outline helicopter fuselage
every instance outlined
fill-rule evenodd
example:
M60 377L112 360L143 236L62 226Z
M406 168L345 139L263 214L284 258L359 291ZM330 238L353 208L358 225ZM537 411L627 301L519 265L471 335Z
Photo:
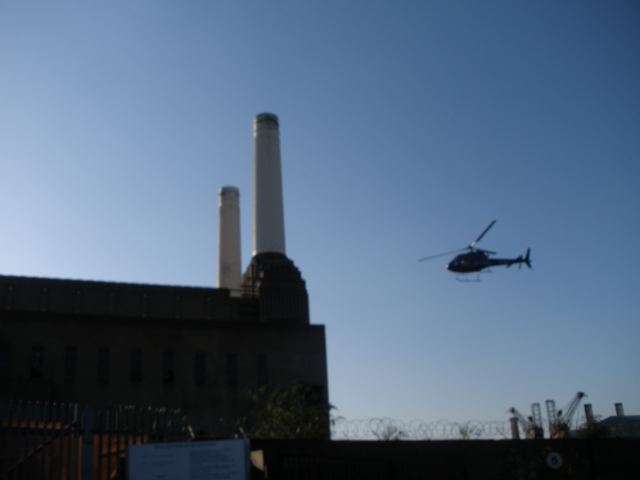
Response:
M526 263L526 260L521 256L511 259L489 258L489 255L483 251L473 251L458 255L447 265L447 270L458 273L467 273L478 272L486 268L503 265L508 267L514 264Z

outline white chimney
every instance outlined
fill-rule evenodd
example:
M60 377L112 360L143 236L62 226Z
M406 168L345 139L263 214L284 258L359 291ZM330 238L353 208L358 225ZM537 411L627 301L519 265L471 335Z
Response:
M284 218L279 133L279 123L276 115L269 113L261 113L254 118L253 129L254 155L253 161L254 167L254 197L253 252L254 256L260 253L271 252L286 254L285 249Z
M237 291L240 290L242 281L241 272L240 218L239 211L239 189L230 185L220 188L219 197L218 253L218 287Z

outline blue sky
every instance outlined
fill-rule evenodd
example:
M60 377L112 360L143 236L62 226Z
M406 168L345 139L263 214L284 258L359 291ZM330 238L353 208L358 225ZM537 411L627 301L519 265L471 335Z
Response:
M186 285L213 286L216 278L217 192L222 185L237 185L241 192L243 263L248 264L251 247L251 122L254 115L267 110L280 116L288 254L302 271L309 287L312 322L326 325L331 400L342 416L467 420L506 419L509 406L527 410L531 402L553 398L562 406L578 390L586 391L597 415L613 414L613 402L622 401L628 414L640 414L639 291L635 248L640 232L640 167L637 159L640 148L640 9L636 2L391 1L228 1L50 2L1 0L0 17L0 272L6 274ZM467 245L493 219L499 220L481 244L507 258L531 248L534 270L495 269L480 283L461 284L444 269L446 258L418 264L417 258Z

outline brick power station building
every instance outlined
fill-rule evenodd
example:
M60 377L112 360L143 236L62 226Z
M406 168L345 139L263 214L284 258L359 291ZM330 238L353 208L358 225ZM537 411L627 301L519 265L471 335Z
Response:
M272 114L259 114L254 120L254 208L253 257L245 273L241 273L238 192L234 187L223 187L220 194L219 251L218 289L6 276L0 276L0 397L37 401L78 402L100 406L117 404L174 407L184 411L194 429L210 435L228 435L233 429L235 420L251 407L248 392L258 386L302 384L311 387L318 401L328 404L325 335L323 325L310 325L306 286L300 272L285 253L278 118Z

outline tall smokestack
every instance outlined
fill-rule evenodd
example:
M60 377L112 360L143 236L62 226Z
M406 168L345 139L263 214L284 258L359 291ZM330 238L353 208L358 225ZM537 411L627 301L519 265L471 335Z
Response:
M253 256L243 278L243 293L255 297L258 301L259 320L263 322L274 322L282 324L309 324L308 296L305 282L293 261L286 256L285 247L284 218L278 117L271 113L257 114L253 121L254 165L254 177Z
M254 118L253 129L254 155L253 159L254 169L254 197L253 252L254 256L261 253L280 253L285 255L285 240L282 183L278 117L273 113L261 113Z
M239 209L239 189L230 185L220 188L219 197L218 253L218 287L233 290L240 290L242 281L241 272L240 220Z

